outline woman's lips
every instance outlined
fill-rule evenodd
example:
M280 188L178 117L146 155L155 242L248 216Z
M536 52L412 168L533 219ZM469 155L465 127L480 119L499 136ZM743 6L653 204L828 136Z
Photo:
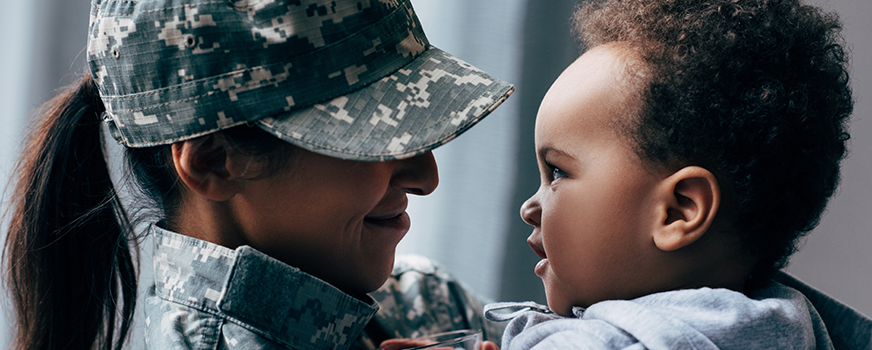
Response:
M411 224L411 220L406 212L408 202L406 196L385 198L363 218L363 224L365 229L370 232L387 241L384 242L396 245L403 238L410 228Z
M405 213L405 209L399 211L391 213L378 215L369 215L364 218L364 220L372 221L376 221L389 220L397 217Z
M408 215L405 211L401 212L376 216L368 216L364 218L364 222L368 225L375 228L391 231L398 234L403 235L410 229L410 219Z

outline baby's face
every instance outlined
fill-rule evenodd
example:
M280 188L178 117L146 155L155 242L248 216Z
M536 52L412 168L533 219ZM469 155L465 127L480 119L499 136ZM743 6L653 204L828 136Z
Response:
M638 101L623 80L618 48L598 47L586 53L562 73L543 99L536 121L535 143L542 182L538 190L521 208L521 216L535 228L528 241L535 252L543 258L534 270L544 283L549 306L559 314L569 314L572 306L586 306L602 300L634 297L649 292L652 267L647 264L657 252L650 234L655 222L661 219L653 208L656 204L655 188L663 177L648 170L633 150L627 138L618 135L615 121L630 117L628 113Z

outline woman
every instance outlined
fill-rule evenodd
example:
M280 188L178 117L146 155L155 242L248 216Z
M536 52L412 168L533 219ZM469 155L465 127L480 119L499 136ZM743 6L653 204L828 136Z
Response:
M16 349L121 348L127 338L136 299L134 226L120 203L106 167L102 144L101 119L126 151L129 169L148 204L147 234L154 235L155 284L146 298L146 344L151 348L326 348L373 347L382 338L417 335L391 328L409 315L401 297L389 290L375 294L392 303L367 327L378 307L366 293L375 290L390 276L395 246L409 228L406 194L427 195L438 185L437 167L430 151L470 128L511 94L512 87L429 45L409 1L164 1L93 0L88 45L89 71L78 84L51 101L28 140L20 160L6 250L10 286L17 315ZM434 331L472 317L463 305L455 318L421 326ZM427 275L443 287L458 291L436 268L429 275L424 267L411 275ZM469 299L463 293L444 300L449 303ZM394 280L411 277L395 270ZM437 299L433 308L446 307Z

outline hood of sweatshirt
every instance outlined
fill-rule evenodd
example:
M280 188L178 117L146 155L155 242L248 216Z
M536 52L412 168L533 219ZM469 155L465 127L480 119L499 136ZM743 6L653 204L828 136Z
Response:
M833 349L832 344L820 316L805 296L795 289L774 282L747 295L726 289L714 289L706 288L658 293L631 300L602 301L586 309L574 308L575 317L563 317L553 314L545 307L537 307L530 304L515 304L529 310L514 314L504 334L502 350L571 348L600 349L620 349L629 347L640 349ZM503 308L513 305L504 303L496 307Z

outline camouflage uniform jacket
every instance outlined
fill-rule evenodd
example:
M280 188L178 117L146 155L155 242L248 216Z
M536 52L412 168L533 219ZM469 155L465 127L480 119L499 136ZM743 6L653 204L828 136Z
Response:
M155 349L375 349L382 338L414 337L435 332L471 328L484 329L485 338L498 342L502 330L482 317L483 302L474 297L441 268L424 258L410 257L398 260L391 277L384 286L369 297L355 298L316 278L247 246L240 247L235 250L171 232L152 225L149 229L155 240L154 254L155 283L149 291L145 301L146 327L146 348Z

